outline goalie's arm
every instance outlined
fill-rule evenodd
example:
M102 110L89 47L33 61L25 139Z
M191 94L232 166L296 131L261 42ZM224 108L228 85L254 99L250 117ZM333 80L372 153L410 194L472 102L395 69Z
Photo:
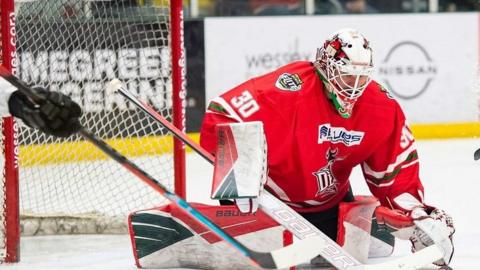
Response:
M397 102L397 108L395 117L392 122L391 132L388 138L384 141L378 144L371 154L368 159L361 164L363 173L369 188L374 196L378 198L382 205L394 209L398 209L404 211L410 211L416 206L423 205L423 196L424 190L419 175L419 160L414 138L410 129L407 124L403 113ZM415 200L413 205L404 199L404 193Z
M397 102L397 112L390 137L384 142L379 145L366 162L362 163L362 169L368 185L373 194L378 198L384 207L377 210L377 221L383 222L394 230L392 234L401 239L406 239L412 241L414 251L418 251L430 245L436 244L443 249L443 259L435 263L445 265L450 262L453 251L453 243L451 239L454 231L451 219L444 211L426 205L423 200L424 189L419 176L419 161L414 138L406 122L404 115ZM443 233L437 237L432 236L433 231ZM426 221L430 224L429 228L422 226ZM443 212L441 219L436 213Z

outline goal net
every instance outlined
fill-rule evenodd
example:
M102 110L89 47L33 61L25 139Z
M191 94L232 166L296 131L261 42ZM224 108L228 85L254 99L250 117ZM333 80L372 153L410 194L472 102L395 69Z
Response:
M180 57L184 55L182 47L181 1L153 1L43 0L2 0L0 5L1 23L2 64L31 86L40 86L67 94L80 104L84 112L81 123L172 190L176 187L179 195L184 197L184 148L159 124L149 118L119 95L106 92L105 84L115 78L122 80L128 89L153 106L167 119L183 130L184 117L182 81L185 75ZM129 212L165 204L165 199L79 136L72 136L67 139L59 139L28 128L19 121L5 119L3 127L3 154L1 161L4 168L4 176L0 182L0 261L18 261L18 230L24 235L84 233L126 233L126 217ZM18 212L21 218L20 225L16 219Z

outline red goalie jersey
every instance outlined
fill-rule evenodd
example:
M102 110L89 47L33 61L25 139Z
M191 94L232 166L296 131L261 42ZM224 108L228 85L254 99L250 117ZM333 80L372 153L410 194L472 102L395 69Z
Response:
M271 73L249 80L216 98L210 102L201 130L201 145L210 152L214 153L217 141L214 127L219 123L255 121L263 121L268 148L268 158L269 178L266 184L266 188L298 212L314 212L328 209L339 203L349 189L349 179L352 169L360 163L364 176L371 191L386 207L402 209L395 201L395 197L407 192L423 203L423 189L419 177L419 165L413 137L405 122L405 117L398 103L390 97L387 91L374 81L369 84L363 94L356 103L351 117L347 119L339 115L324 91L324 85L312 62L296 62L282 67Z

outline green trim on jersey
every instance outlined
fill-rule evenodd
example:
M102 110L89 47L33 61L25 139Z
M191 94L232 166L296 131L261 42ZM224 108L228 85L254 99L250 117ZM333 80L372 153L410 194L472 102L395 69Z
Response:
M209 110L220 113L224 114L228 114L227 110L221 105L215 102L211 102L208 107L208 111Z
M418 155L417 151L412 151L406 158L403 162L397 165L391 173L388 173L383 176L384 177L378 178L370 176L369 179L376 183L377 184L381 184L382 182L389 181L396 177L400 172L402 168L402 167L405 163L406 162L410 162L414 160L418 159Z

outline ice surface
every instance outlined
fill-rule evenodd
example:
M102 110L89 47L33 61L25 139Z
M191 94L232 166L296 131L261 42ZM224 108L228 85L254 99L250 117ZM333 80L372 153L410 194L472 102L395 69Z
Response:
M426 202L444 209L453 216L456 228L455 241L455 255L451 265L453 269L469 270L480 269L480 230L478 230L480 219L479 213L480 201L480 161L474 161L473 156L474 151L480 147L480 139L457 139L453 140L423 141L417 142L421 163L421 175L425 188L425 194ZM78 236L57 236L23 237L21 243L21 263L9 265L0 265L0 269L10 270L15 269L96 269L109 270L136 269L130 243L129 237L125 235L118 236L106 235L82 235ZM215 204L208 199L210 192L211 166L195 154L189 154L187 159L188 169L187 173L189 190L188 195L189 201L194 201ZM352 185L355 194L368 194L368 190L359 171L355 170L352 177ZM410 246L408 242L399 242L393 256L396 257L409 254ZM380 260L371 260L372 264Z

